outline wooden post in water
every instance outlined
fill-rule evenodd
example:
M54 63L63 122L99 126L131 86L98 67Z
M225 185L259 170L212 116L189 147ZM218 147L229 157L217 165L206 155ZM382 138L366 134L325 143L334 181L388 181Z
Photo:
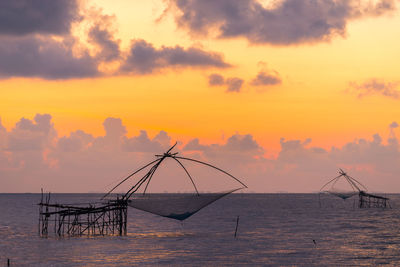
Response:
M237 216L236 225L234 236L236 238L237 237L237 233L239 221L239 216Z

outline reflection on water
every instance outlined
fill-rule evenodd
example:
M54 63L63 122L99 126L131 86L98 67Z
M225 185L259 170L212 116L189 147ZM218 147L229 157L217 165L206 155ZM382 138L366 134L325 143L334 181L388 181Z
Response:
M38 236L38 212L36 204L41 196L33 194L16 195L10 194L0 194L0 267L9 257L15 266L127 266L143 264L148 265L185 265L190 266L219 265L285 265L308 266L363 266L380 265L397 266L400 261L400 207L400 195L390 196L393 209L354 209L352 199L339 202L335 199L325 199L320 209L318 196L314 194L239 194L231 195L213 204L182 223L133 209L128 210L128 236L82 237L60 238L52 237L45 239ZM58 202L85 202L98 200L98 195L71 195L54 195ZM238 214L240 218L237 238L233 238Z

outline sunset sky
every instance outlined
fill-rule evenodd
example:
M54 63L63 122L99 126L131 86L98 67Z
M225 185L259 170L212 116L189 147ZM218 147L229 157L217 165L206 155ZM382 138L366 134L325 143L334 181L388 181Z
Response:
M400 150L397 137L400 118L400 2L393 0L214 0L90 1L54 0L33 1L0 1L0 192L40 192L41 188L54 192L104 192L130 172L153 160L155 154L163 152L178 141L176 152L212 163L229 171L249 186L245 192L317 192L325 182L337 175L338 168L343 168L374 192L400 192ZM154 191L170 191L182 184L172 178L171 188L154 185ZM224 187L211 181L205 191ZM199 170L199 174L211 179L207 172ZM178 190L190 190L184 186Z

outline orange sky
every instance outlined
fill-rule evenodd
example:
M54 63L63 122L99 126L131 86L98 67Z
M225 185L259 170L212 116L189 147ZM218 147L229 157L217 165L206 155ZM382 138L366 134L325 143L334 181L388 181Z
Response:
M161 130L166 131L173 139L187 142L197 137L205 144L223 144L233 134L250 134L265 151L265 156L276 158L281 149L280 138L302 140L311 138L313 146L329 149L333 146L340 146L359 138L369 138L377 132L385 139L389 136L389 124L400 119L400 110L398 92L400 52L400 17L397 9L377 15L369 15L347 18L343 36L332 34L314 40L287 44L257 43L248 39L245 35L228 38L218 38L216 26L209 28L209 35L200 35L176 24L177 7L167 9L168 1L110 1L80 1L80 12L85 16L81 22L74 22L70 35L80 36L81 42L74 46L75 51L89 49L92 56L96 54L93 45L88 45L88 28L101 20L114 40L119 40L121 59L101 63L115 70L128 57L131 40L143 39L157 49L180 46L186 49L193 47L209 53L216 53L231 67L223 68L212 66L169 66L157 69L147 74L112 72L96 77L50 79L41 75L1 75L0 86L0 116L2 124L9 132L22 117L31 119L37 114L50 114L59 137L68 136L70 132L80 129L95 136L105 135L102 123L108 117L120 118L127 130L127 136L137 136L140 130L146 130L151 138ZM239 92L227 92L227 85L211 86L208 79L211 74L219 74L225 78L236 77L244 80ZM278 77L281 82L275 85L254 86L251 82L261 71ZM360 88L372 80L391 90L389 94L375 88L359 98L361 91L350 84L357 84ZM47 36L42 38L67 38L63 35ZM104 15L111 15L105 20Z
M126 45L130 39L144 39L156 46L195 45L210 51L223 53L224 59L234 67L224 70L187 68L162 70L158 73L142 76L132 76L120 75L113 77L49 81L38 78L10 78L1 80L0 114L4 125L9 129L22 117L32 117L37 113L52 113L58 132L62 136L75 129L82 129L95 135L103 134L101 123L108 116L121 118L132 135L140 129L145 129L154 134L160 130L165 130L178 138L187 139L197 137L209 142L221 142L222 136L229 136L236 132L254 135L259 142L268 149L277 150L279 138L312 138L316 144L325 147L342 144L356 137L365 137L377 132L385 131L390 122L398 119L400 111L397 99L392 99L379 95L367 96L361 99L344 92L350 82L362 82L371 78L375 78L394 83L398 78L400 19L398 14L376 18L369 18L349 22L345 38L338 37L327 43L293 45L287 46L253 45L242 39L216 40L209 38L194 39L175 27L171 14L159 22L154 22L162 12L164 6L162 2L120 1L97 1L96 6L102 8L104 14L114 14L117 27L116 36ZM207 76L215 72L227 76L238 76L246 81L240 93L227 94L223 87L210 87L207 83ZM276 70L282 78L282 84L261 89L249 85L249 81L263 68Z

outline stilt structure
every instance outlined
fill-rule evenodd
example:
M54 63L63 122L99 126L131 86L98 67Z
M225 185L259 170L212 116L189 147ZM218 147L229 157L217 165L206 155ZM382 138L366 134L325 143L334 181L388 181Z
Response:
M384 197L367 193L367 189L365 186L342 170L341 168L339 171L339 176L332 179L328 182L320 189L319 200L321 207L321 194L326 193L330 194L345 200L354 196L357 195L359 196L359 208L391 208L389 201L389 198ZM343 190L343 189L339 190L334 186L341 182L347 183L347 189Z
M389 198L384 197L366 193L367 192L361 191L359 193L359 208L387 208L387 207L391 208L389 200Z
M45 201L42 194L42 198L39 204L39 235L46 238L50 233L60 237L65 236L77 236L116 235L126 235L127 231L127 202L120 199L107 201L109 202L100 203L84 204L87 206L78 205L50 204L50 193L45 196Z

